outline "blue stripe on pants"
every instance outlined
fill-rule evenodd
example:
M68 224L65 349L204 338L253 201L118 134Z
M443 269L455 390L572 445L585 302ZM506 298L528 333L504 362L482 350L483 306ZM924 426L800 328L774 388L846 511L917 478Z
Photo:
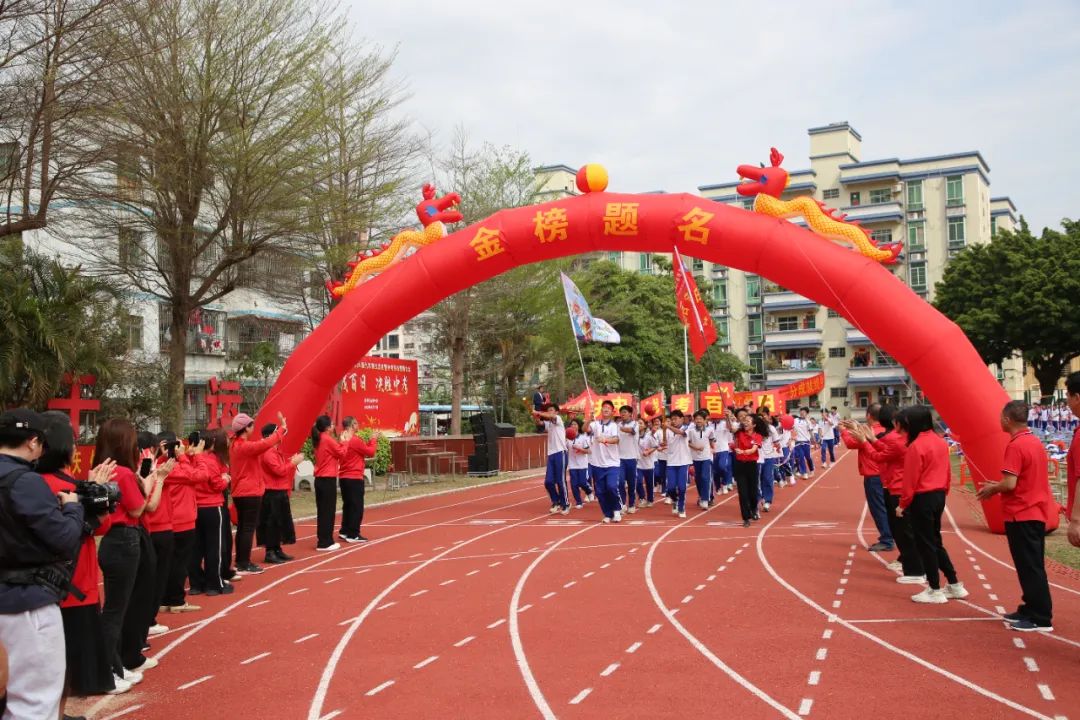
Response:
M732 485L734 481L732 467L731 451L721 451L714 454L713 459L713 480L715 489L720 489L721 485L726 486Z
M582 490L586 496L592 494L592 489L589 480L588 470L584 468L578 469L570 469L571 487L572 492L576 505L582 505Z
M772 504L774 495L774 483L776 479L776 458L765 458L759 466L759 476L760 498L762 501Z
M618 465L613 467L600 467L596 469L598 474L594 477L597 495L604 515L609 518L613 517L614 512L621 510L621 497L619 489L621 481L621 469Z
M564 464L565 456L564 452L559 451L548 455L545 482L545 486L553 505L558 505L562 510L569 507L565 477Z
M689 471L689 465L668 465L667 470L667 484L666 489L669 496L674 493L673 500L675 501L677 511L681 513L685 511L685 502Z

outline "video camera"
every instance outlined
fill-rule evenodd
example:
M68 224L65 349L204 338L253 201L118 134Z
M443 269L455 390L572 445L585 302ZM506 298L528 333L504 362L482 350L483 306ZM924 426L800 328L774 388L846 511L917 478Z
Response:
M116 509L121 496L121 492L117 483L111 482L100 484L88 481L75 481L75 492L81 505L87 517L110 514Z

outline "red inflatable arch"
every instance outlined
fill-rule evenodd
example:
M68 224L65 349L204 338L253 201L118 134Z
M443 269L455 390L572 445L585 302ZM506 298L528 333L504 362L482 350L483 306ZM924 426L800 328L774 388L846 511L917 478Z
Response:
M293 429L286 441L288 452L298 451L335 384L387 333L447 297L517 266L560 257L598 251L670 252L674 242L683 254L758 274L838 312L906 368L963 445L977 482L998 475L1006 439L997 419L1008 398L959 327L922 300L880 264L794 224L714 202L689 194L621 194L597 192L538 205L502 211L479 223L457 231L412 255L348 294L290 356L259 414L258 423L271 422L281 411Z

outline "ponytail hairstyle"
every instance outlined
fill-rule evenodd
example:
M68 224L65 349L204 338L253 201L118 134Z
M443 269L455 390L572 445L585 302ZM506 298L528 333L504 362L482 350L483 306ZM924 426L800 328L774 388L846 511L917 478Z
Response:
M933 417L930 409L927 405L914 405L905 410L900 421L903 428L907 432L909 446L922 432L931 431L934 429Z
M877 412L877 418L884 431L878 435L879 439L885 435L895 430L894 422L900 415L902 411L897 406L890 404L883 404Z
M327 415L321 415L317 417L311 431L311 437L312 443L315 448L319 446L321 435L332 427L333 423L332 419Z

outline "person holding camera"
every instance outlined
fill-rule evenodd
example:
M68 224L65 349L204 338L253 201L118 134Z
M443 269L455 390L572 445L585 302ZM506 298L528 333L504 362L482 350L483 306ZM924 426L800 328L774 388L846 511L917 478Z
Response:
M45 423L39 414L22 408L0 413L0 645L7 649L10 674L3 718L40 718L48 720L60 717L66 667L64 628L59 604L71 584L71 560L78 551L84 535L84 509L74 492L54 493L33 467L45 449Z
M289 497L293 488L297 465L305 458L301 452L287 458L279 443L258 457L264 478L265 489L260 510L257 531L257 544L265 548L265 563L270 564L280 564L295 559L283 551L282 545L296 543L296 537ZM263 438L271 437L277 430L277 424L268 423L260 430Z
M254 431L254 421L248 414L240 413L233 420L231 425L233 437L229 450L233 501L237 511L236 554L237 573L250 574L262 573L263 569L251 561L251 550L259 518L259 512L265 488L264 477L259 460L262 455L281 442L288 430L285 418L278 413L279 426L270 436L256 440L252 438Z

